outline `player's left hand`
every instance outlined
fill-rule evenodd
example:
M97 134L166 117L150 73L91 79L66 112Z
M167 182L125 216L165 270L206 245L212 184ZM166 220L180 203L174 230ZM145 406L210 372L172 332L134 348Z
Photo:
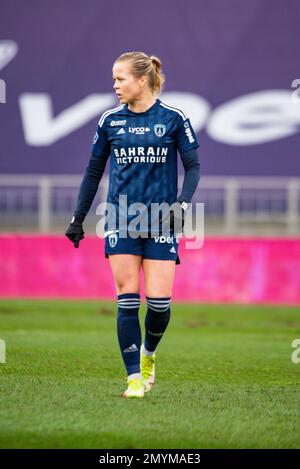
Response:
M84 232L82 224L83 223L75 218L76 219L72 220L70 224L65 233L66 236L74 243L74 247L77 248L79 247L79 244L82 239L84 239Z
M168 232L170 229L170 234L172 234L176 235L182 233L183 233L185 220L185 211L182 207L180 203L178 201L173 204L172 205L172 209L169 213L167 217L162 221L162 228L163 234Z

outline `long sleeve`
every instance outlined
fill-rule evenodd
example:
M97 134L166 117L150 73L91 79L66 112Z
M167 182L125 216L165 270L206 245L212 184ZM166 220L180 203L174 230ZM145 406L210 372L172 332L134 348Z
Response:
M181 203L182 202L190 203L195 192L197 188L200 178L200 164L198 158L197 150L195 148L181 153L181 157L185 171L183 184L182 191L177 200Z
M199 147L199 142L189 119L182 111L177 118L177 128L176 137L177 147L181 157L185 172L182 191L177 200L181 203L183 202L190 203L198 185L200 178L200 164L198 160L197 148Z
M81 221L83 221L87 214L92 204L98 189L99 184L105 170L107 160L109 155L100 157L93 154L91 156L81 183L77 200L76 208L74 214L75 217Z
M93 140L90 159L85 171L80 187L75 211L74 215L79 221L83 221L87 214L92 204L98 189L99 184L105 170L106 164L110 154L110 147L105 130L105 126L101 124L100 128L99 123Z

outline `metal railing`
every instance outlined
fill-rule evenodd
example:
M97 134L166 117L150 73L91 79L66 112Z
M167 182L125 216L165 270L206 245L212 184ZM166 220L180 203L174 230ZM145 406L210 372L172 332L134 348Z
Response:
M202 177L192 202L203 202L205 209L205 233L219 234L274 235L300 235L300 178L270 177L208 177ZM12 231L49 233L63 232L73 213L82 176L64 175L0 175L0 228L2 232ZM98 192L85 223L86 232L95 233L95 227L97 220L95 213L97 204L105 201L108 188L108 176L105 175L101 180ZM183 180L182 175L178 180L180 190Z

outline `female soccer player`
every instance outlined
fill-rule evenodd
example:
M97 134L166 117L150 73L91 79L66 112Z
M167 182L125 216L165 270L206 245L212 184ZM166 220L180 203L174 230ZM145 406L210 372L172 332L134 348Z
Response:
M114 89L121 105L102 114L93 141L90 159L81 184L74 216L65 234L78 248L80 240L84 238L83 223L95 196L108 159L110 156L110 171L107 201L115 210L117 223L112 228L106 225L105 236L105 256L109 259L118 298L117 330L120 348L128 376L127 381L128 388L122 396L144 398L144 393L152 389L155 377L155 352L169 322L171 297L176 264L179 264L177 234L178 230L178 206L181 214L187 209L198 184L200 176L198 157L196 149L199 145L191 124L184 112L163 102L157 97L161 91L165 78L161 71L161 62L159 58L140 52L129 52L121 55L113 65ZM147 311L145 322L145 340L141 345L141 331L138 315L140 303L140 272L143 268ZM162 203L173 204L174 211L169 212L170 236L165 236L165 216L159 216L154 224L150 216L152 207ZM179 151L185 171L182 191L177 197L177 151ZM140 221L143 228L137 229L132 209L137 201L142 208ZM184 228L181 222L179 228Z

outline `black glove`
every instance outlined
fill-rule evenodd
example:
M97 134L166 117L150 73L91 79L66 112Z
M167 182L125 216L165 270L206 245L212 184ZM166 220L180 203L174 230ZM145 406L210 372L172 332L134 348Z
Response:
M70 224L65 233L66 236L74 243L74 247L77 248L79 247L80 240L84 239L84 232L81 220L76 219L74 216Z
M172 204L176 211L172 210L171 209L167 217L163 222L163 231L167 232L170 226L170 233L176 235L182 233L183 233L185 218L185 213L188 206L185 202L181 203L177 201L173 204ZM184 205L185 209L183 207Z

